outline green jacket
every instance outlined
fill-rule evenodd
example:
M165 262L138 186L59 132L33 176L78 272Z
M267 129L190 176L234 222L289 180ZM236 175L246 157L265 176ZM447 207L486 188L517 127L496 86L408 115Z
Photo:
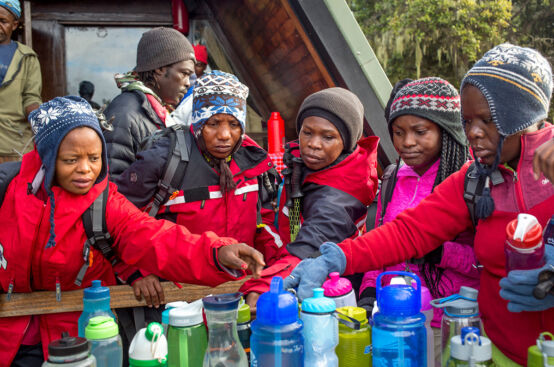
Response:
M30 125L25 116L25 108L34 103L41 104L41 90L42 82L39 62L36 53L30 48L18 42L18 46L15 52L4 79L0 87L0 155L14 155L18 152L25 153L29 151L33 148L33 144L29 143L23 152L26 143L29 142L33 135Z

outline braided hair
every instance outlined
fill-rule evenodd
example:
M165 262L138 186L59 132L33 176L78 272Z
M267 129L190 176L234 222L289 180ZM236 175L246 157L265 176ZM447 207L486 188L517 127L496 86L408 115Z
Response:
M440 162L437 174L433 186L433 190L439 184L452 174L460 169L467 160L469 154L467 145L462 145L449 134L441 127L441 135L442 145L440 157ZM434 298L438 298L443 296L440 291L439 286L444 270L444 269L437 266L441 261L443 249L443 244L437 248L424 256L424 263L418 265L421 274L431 293Z

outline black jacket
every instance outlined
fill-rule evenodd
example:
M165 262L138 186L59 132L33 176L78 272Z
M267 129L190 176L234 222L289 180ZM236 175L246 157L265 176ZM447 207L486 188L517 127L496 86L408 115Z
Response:
M112 101L104 112L108 122L113 117L113 131L105 131L104 133L107 146L107 150L109 162L109 172L112 178L116 178L129 166L136 160L136 154L139 150L140 144L145 138L158 129L165 128L164 124L154 111L145 94L139 91L128 91L123 92Z

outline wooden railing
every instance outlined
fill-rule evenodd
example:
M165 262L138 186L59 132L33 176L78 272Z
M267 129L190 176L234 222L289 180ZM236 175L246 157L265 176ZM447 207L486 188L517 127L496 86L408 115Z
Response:
M6 294L0 294L0 317L8 317L29 315L46 314L65 312L82 311L83 307L83 290L70 291L62 292L61 300L57 302L55 292L51 291L43 291L28 293L13 293L9 302ZM216 287L210 287L186 284L182 284L180 288L171 282L161 282L164 293L166 303L177 301L185 301L190 302L204 297L210 294L219 294L236 292L244 282L245 280L228 282ZM137 301L131 286L125 285L109 286L111 303L110 304L112 309L141 306L147 305L144 300Z

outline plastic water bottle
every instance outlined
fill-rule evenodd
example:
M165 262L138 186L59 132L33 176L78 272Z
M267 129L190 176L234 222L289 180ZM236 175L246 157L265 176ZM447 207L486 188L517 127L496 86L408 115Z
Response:
M413 273L394 271L381 273L377 279L376 293L379 310L374 316L373 320L374 324L372 328L373 354L373 366L426 366L427 360L425 317L421 312L421 283L419 278ZM388 275L400 275L406 277L412 277L416 282L417 290L412 285L400 284L394 284L382 287L381 278Z
M464 327L461 334L453 337L451 341L451 356L447 367L487 367L494 366L492 359L492 343L488 338L481 336L478 328L472 327Z
M177 301L175 302L171 302L166 304L165 306L165 310L163 311L161 316L162 322L161 322L166 338L168 337L169 317L169 313L172 308L177 308L182 307L188 305L188 303L184 301Z
M166 338L163 333L162 325L156 322L152 322L145 328L140 329L135 335L129 348L129 367L158 367L167 366L168 346Z
M250 347L251 325L251 315L250 306L244 302L243 298L239 304L238 316L237 321L237 330L240 341L247 356L248 362L250 365Z
M238 304L242 294L238 293L224 294L205 297L202 300L206 316L208 328L208 345L203 362L203 367L247 367L248 365L246 354L239 340L237 330L237 322Z
M421 311L425 316L425 325L427 336L427 367L434 367L435 365L434 338L434 334L431 325L434 315L433 307L431 306L432 296L428 288L422 285L421 290L422 304Z
M95 356L97 363L97 367L121 367L123 362L123 350L122 343L117 323L115 322L113 318L106 316L95 316L89 320L89 323L85 330L85 337L89 340L91 347L91 353Z
M506 271L517 270L537 269L545 265L545 261L544 254L545 250L542 239L542 228L537 219L529 214L519 213L517 219L510 221L506 227L506 235L507 237L504 249L506 257Z
M329 274L330 279L324 282L322 286L324 290L324 295L334 300L337 308L348 306L357 306L355 295L352 286L351 282L345 278L341 278L339 272L333 272Z
M366 310L360 307L345 306L337 309L340 321L344 320L343 314L356 320L360 323L359 329L350 327L339 321L338 330L339 342L335 349L339 362L339 367L364 366L371 366L371 329L368 322Z
M462 327L475 327L482 331L481 321L479 317L479 312L477 300L478 291L470 287L462 286L458 294L454 294L448 297L432 300L431 305L437 308L443 308L444 311L441 322L441 366L445 366L450 356L450 343L452 338L457 335L461 335Z
M49 359L43 363L41 367L54 367L58 366L69 367L96 367L96 360L94 356L90 354L90 344L86 339L78 337L70 337L66 331L62 335L61 339L55 340L48 344Z
M201 366L203 362L207 346L207 333L206 328L203 322L202 309L202 300L198 300L190 304L175 308L169 309L168 350L168 367L191 366Z
M283 289L283 281L281 277L273 277L269 292L261 294L257 302L257 313L256 318L251 325L252 335L250 340L251 352L251 367L299 367L304 366L304 340L302 334L303 323L298 316L298 303L296 297Z
M115 319L115 316L110 308L110 295L108 287L103 287L100 280L93 280L91 287L83 289L83 310L78 320L78 337L85 337L85 329L91 317L103 315L108 316Z
M528 352L527 367L554 367L554 337L552 333L548 332L544 332L539 335L535 345L529 347ZM551 338L548 341L547 337Z
M305 299L302 303L301 319L304 326L303 330L304 342L304 365L318 367L338 367L338 359L335 353L335 348L338 344L338 323L334 313L336 309L335 303L332 299L325 297L323 288L315 288L313 291L313 297Z

